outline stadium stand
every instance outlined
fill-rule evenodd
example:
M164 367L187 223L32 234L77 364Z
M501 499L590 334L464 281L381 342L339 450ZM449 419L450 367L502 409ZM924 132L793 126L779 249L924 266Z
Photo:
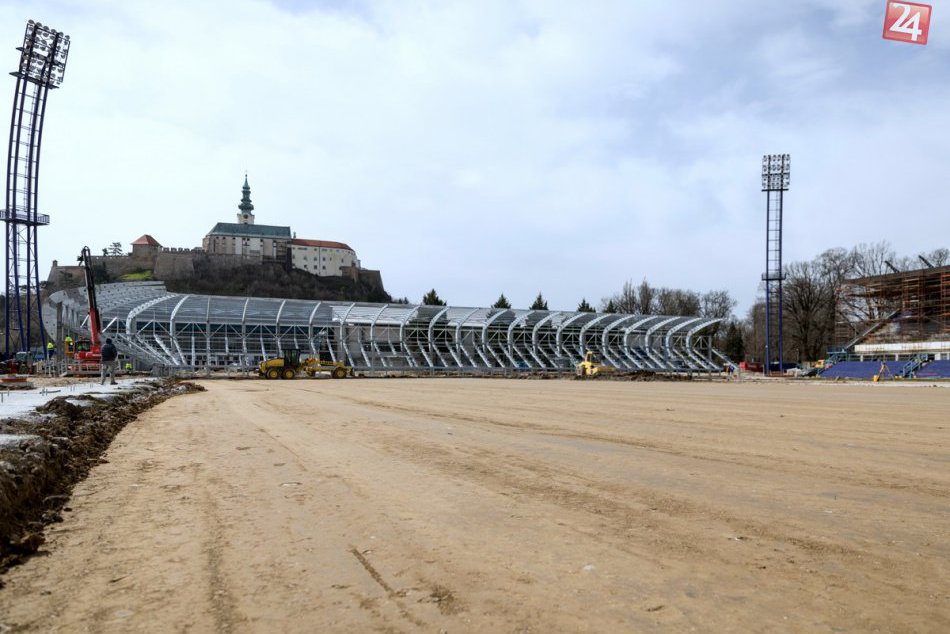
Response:
M950 378L950 360L936 360L928 363L916 372L916 378Z
M842 378L865 379L870 380L881 372L881 361L844 361L838 363L827 369L821 374L821 378ZM885 374L889 374L894 377L900 376L906 362L902 361L890 361L885 363L887 370Z

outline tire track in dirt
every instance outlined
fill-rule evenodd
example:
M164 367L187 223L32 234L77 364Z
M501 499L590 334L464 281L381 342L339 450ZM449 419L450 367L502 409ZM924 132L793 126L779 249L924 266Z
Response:
M252 402L246 404L240 416L266 437L266 442L278 447L288 454L295 466L311 485L323 480L336 480L353 497L364 502L370 500L370 495L358 481L335 474L327 474L323 468L317 469L311 468L310 458L300 445L284 438L285 429L266 428L256 421L261 417L272 418L276 416L304 426L308 435L315 435L326 442L339 441L339 436L299 415L299 404L290 402L272 393L263 393ZM456 599L453 592L441 584L428 582L403 588L396 588L389 584L369 559L370 549L362 550L349 543L345 550L356 559L360 566L382 590L395 607L400 618L415 628L430 628L429 624L415 613L405 600L408 593L420 593L424 595L417 603L435 603L442 614L454 614L461 610L460 602ZM386 616L377 599L354 591L352 596L362 609L370 613L381 622L386 622ZM411 549L411 544L404 542L401 549ZM422 560L426 554L419 551L417 559ZM382 630L390 631L392 627L388 626Z
M208 578L207 599L211 607L215 630L219 634L228 634L234 630L236 625L246 620L241 614L238 608L239 602L231 588L228 578L223 569L223 551L226 541L222 525L221 515L216 496L211 493L213 487L203 487L202 510L207 525L202 548L207 565ZM207 480L215 489L232 488L217 477L212 476Z
M865 469L872 477L858 477L841 468L831 465L779 457L774 455L732 452L723 448L716 448L717 456L678 448L671 443L661 443L656 441L589 432L578 433L553 425L541 425L524 422L509 422L489 417L450 413L413 406L409 407L335 394L334 398L376 409L453 422L462 422L520 430L530 430L540 435L594 442L623 445L695 460L741 466L772 472L779 470L799 476L815 477L817 471L824 473L850 485L871 487L910 492L925 496L950 499L950 489L942 487L931 481L916 479L906 475ZM696 425L690 421L679 421L683 426Z
M700 504L686 498L657 494L650 489L616 485L610 486L602 481L571 472L562 467L526 462L523 457L472 448L455 447L451 451L417 437L408 439L398 434L388 434L383 443L369 442L373 447L394 453L421 466L435 467L446 475L476 481L490 489L509 495L513 492L554 504L591 513L612 523L614 536L621 539L640 531L652 547L661 548L668 554L696 553L705 556L717 556L717 551L701 547L700 531L685 535L676 535L671 525L663 517L679 520L713 520L724 524L737 534L747 538L751 536L797 546L802 549L858 560L868 557L868 553L859 549L813 539L789 526L780 531L774 523L767 525L729 514L718 508Z
M808 528L778 521L761 522L729 513L723 509L679 497L657 494L650 489L610 484L565 470L563 466L526 461L524 454L514 454L455 445L450 449L433 442L425 435L403 426L393 418L393 429L375 427L373 438L360 441L379 450L391 452L422 467L434 468L446 476L474 481L504 495L526 495L532 499L595 515L600 522L597 535L584 533L585 538L615 542L616 548L661 565L672 557L684 560L694 557L717 561L724 567L735 566L734 555L714 545L705 545L710 523L723 525L736 534L733 539L757 547L743 568L751 574L773 575L777 573L803 587L813 588L816 594L848 587L849 579L827 568L832 559L843 569L862 569L868 580L880 590L898 596L903 590L901 583L894 583L888 571L906 565L906 561L852 545L811 535ZM430 413L422 408L400 407L380 407L377 402L348 398L364 407L389 410L397 416L435 418L452 422L462 421L518 429L527 427L544 435L557 435L588 440L589 436L582 434L549 434L544 426L501 423L481 418ZM646 543L654 552L649 554L626 546L631 537L639 544ZM685 452L663 452L681 456Z

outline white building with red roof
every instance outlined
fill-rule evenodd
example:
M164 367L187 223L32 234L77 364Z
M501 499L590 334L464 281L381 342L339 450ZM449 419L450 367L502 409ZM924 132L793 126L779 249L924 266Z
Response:
M208 254L236 255L259 260L284 261L289 258L291 267L319 276L344 276L359 280L361 266L354 250L345 243L321 240L298 239L289 226L256 225L249 183L246 174L236 223L219 222L204 238L201 248Z
M343 268L361 269L360 263L354 250L345 243L332 241L301 239L294 238L290 240L289 247L292 267L320 276L339 276L344 275Z

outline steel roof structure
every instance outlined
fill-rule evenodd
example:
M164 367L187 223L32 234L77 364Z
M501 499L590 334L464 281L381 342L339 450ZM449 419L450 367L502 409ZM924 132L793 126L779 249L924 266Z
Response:
M263 359L282 355L285 350L300 349L303 353L345 363L361 370L478 372L498 370L571 371L589 350L600 354L606 363L619 369L665 372L708 372L721 370L724 357L711 346L708 330L720 320L696 317L391 304L181 294L168 292L161 281L99 285L97 295L104 336L111 337L121 351L144 364L187 368L254 367ZM87 301L84 287L51 294L45 314L49 331L76 336L87 331Z

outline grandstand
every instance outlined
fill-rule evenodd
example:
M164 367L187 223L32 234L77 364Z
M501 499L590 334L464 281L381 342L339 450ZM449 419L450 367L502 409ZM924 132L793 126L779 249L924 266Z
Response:
M833 365L822 373L822 378L837 378L872 379L876 376L887 378L901 377L905 376L906 367L909 362L899 361L842 361Z
M829 359L831 367L822 373L822 377L868 378L878 373L882 362L887 362L888 371L895 376L911 377L950 378L950 265L847 280L839 290L835 336L838 345L836 351Z
M144 367L158 366L191 369L236 367L253 368L264 359L282 355L284 350L294 349L363 370L474 373L502 371L572 372L588 350L598 353L606 363L622 370L682 373L719 371L727 361L711 344L710 329L719 319L696 317L391 304L179 294L168 292L161 281L98 285L97 295L103 335L113 338L120 350ZM48 332L75 337L87 331L87 301L85 287L53 293L47 301L45 322Z

